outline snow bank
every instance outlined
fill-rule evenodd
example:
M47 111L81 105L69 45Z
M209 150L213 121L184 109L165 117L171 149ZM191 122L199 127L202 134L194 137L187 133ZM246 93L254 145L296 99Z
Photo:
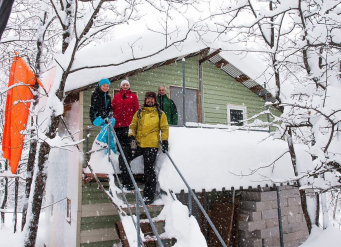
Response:
M273 183L286 182L289 178L294 178L294 174L290 159L286 142L281 140L275 140L269 137L269 133L262 132L232 131L228 129L210 129L198 128L170 127L169 148L169 153L174 162L185 178L191 188L200 191L205 188L207 192L213 189L221 190L224 186L228 191L232 187L239 189L240 185L245 188L250 187L264 186L267 184L272 185ZM166 154L159 152L156 163L156 168L159 174L159 182L162 189L166 191L170 189L177 193L183 189L187 189ZM102 152L93 154L90 163L96 172L113 172L112 167L107 161L107 156ZM310 155L299 145L295 145L296 149L298 162L307 165L311 164L311 160ZM143 163L142 156L135 159L131 165L134 173L143 173ZM113 159L117 167L117 155Z

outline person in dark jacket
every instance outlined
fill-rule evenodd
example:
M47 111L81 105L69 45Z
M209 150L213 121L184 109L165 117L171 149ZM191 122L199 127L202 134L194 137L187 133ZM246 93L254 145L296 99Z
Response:
M167 117L167 118L169 125L177 125L178 123L178 115L176 106L173 100L168 98L166 93L166 89L165 86L159 86L158 91L158 96L157 101L160 107L160 109L164 111Z
M108 135L109 131L108 124L108 120L109 118L114 126L116 120L112 116L111 98L109 94L109 90L110 82L108 79L104 78L105 79L101 79L98 85L93 92L91 97L90 118L91 122L96 126L100 126L101 130L99 134L96 139L99 142L104 143L108 146ZM114 139L112 133L110 136L110 147L113 152L116 153L115 144Z
M135 112L139 110L139 103L136 94L132 93L130 89L130 82L124 79L121 83L121 87L120 92L114 96L112 103L112 108L114 117L116 121L115 126L115 132L123 150L125 157L129 163L131 158L131 153L130 144L128 140L128 134L129 126L135 113ZM131 180L122 155L119 155L119 165L121 172L121 177L123 186L128 190L134 190L133 184Z

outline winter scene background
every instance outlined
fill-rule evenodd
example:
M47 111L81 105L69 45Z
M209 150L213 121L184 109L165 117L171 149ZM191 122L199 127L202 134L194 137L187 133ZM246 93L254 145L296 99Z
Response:
M88 86L112 75L139 69L171 57L180 57L207 47L216 51L260 85L265 85L275 100L266 102L261 113L244 120L243 126L215 125L187 122L185 127L170 127L169 154L178 166L191 188L198 191L203 189L251 187L271 185L294 184L303 192L309 190L315 197L304 195L307 201L301 205L307 213L307 225L310 235L301 246L339 246L341 242L341 200L340 196L341 146L340 134L341 122L341 52L341 0L168 0L118 0L114 1L96 0L91 1L57 0L0 0L1 39L0 46L0 131L1 141L4 133L6 101L10 68L16 51L27 63L44 85L45 91L40 89L31 102L28 126L22 133L26 138L17 173L12 175L7 161L0 152L0 246L44 246L51 230L47 225L52 204L66 210L66 201L62 196L51 201L45 193L44 186L54 186L51 177L56 176L64 185L56 189L61 196L69 189L68 178L77 174L77 167L68 167L62 162L71 157L83 158L82 153L77 147L84 144L84 139L76 139L80 130L70 125L71 134L58 132L58 126L63 120L64 109L63 105L67 92ZM166 226L167 233L177 239L175 246L208 246L194 217L188 217L188 208L177 201L166 198L162 202L165 206L159 217L173 223ZM158 186L163 190L178 193L185 187L165 153L159 152L157 159ZM95 173L113 174L114 170L104 152L92 153L89 163ZM136 240L136 231L129 218L121 217L132 247ZM55 246L67 246L76 237L65 234L62 241L56 240ZM142 158L132 161L132 169L136 172L142 171ZM112 154L113 166L118 169L118 155ZM281 114L277 116L270 111L270 106L279 110ZM257 119L262 115L270 116L266 122ZM109 188L114 193L118 188L112 183ZM79 116L70 116L71 122ZM96 150L97 146L93 144L91 149Z

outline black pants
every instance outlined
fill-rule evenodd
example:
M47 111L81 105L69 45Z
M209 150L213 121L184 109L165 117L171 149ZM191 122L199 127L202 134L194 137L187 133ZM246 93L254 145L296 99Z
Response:
M129 127L118 127L120 128L115 128L115 130L118 140L120 143L123 150L123 152L127 160L128 164L130 164L131 158L131 151L130 144L128 141L128 135ZM120 152L119 159L119 167L121 171L121 177L123 186L128 187L133 187L133 184L131 180L122 155L117 143L117 147L116 150Z
M148 199L149 200L154 200L154 196L155 194L157 181L156 180L155 166L155 162L158 150L158 148L145 148L137 147L137 151L133 154L132 155L132 159L133 159L141 155L143 155L144 165L144 175L145 185L143 193L144 193L144 198Z

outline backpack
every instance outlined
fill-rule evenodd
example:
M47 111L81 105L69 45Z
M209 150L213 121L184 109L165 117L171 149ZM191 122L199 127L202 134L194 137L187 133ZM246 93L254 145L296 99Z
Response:
M160 121L162 113L162 110L158 107L156 107L158 112L159 120L159 124L160 126ZM140 115L142 111L142 109L139 109L137 113L137 117L140 125L140 121L141 117Z

